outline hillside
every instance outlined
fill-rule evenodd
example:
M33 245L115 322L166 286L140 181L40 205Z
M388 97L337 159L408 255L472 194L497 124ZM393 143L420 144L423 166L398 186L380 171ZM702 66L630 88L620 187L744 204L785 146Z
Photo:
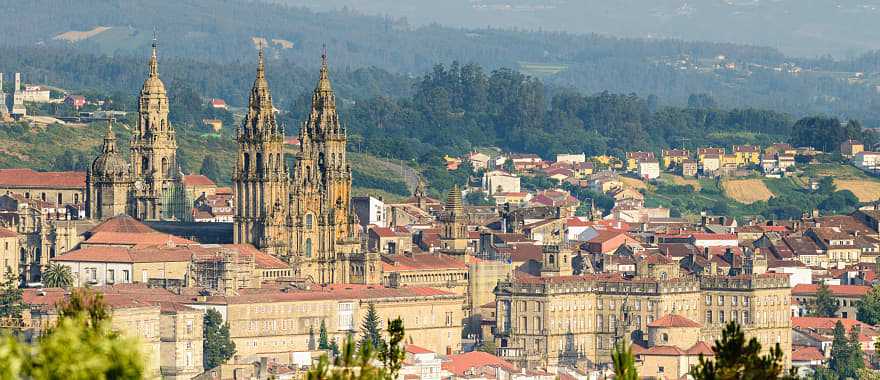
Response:
M249 1L209 0L158 0L147 2L132 0L38 0L0 3L0 14L17 15L0 24L5 46L36 48L44 52L66 47L90 54L145 57L153 32L157 28L163 56L193 59L212 65L252 63L255 38L267 41L268 57L285 65L314 68L325 43L336 70L371 68L407 76L428 70L436 63L475 62L491 70L508 66L539 77L556 86L576 88L588 94L603 91L656 95L661 104L685 105L692 93L709 93L723 107L763 107L795 114L826 113L869 120L878 119L870 107L880 101L880 95L872 87L880 82L880 72L872 55L844 61L790 58L772 48L709 42L690 42L652 37L647 39L619 38L596 34L577 34L490 28L461 29L433 24L416 25L399 18L370 16L348 10L317 12L308 9ZM0 56L6 58L0 69L23 71L27 78L41 78L45 73L39 66L51 64L51 59L20 59L17 51L3 51ZM203 76L197 73L193 78L193 86L205 86ZM68 64L69 69L82 70L87 68ZM54 39L61 35L77 38ZM104 65L104 60L90 60Z
M0 168L25 167L41 170L84 170L97 155L106 132L106 123L57 125L30 128L21 124L0 125ZM353 170L353 190L356 195L381 195L388 199L399 199L409 196L417 178L413 169L406 167L401 168L399 163L382 159L363 153L352 153L350 159ZM236 146L231 137L192 132L184 128L178 128L178 157L184 173L198 173L203 159L208 155L212 156L220 167L221 177L217 179L218 185L228 185L234 163ZM114 128L119 148L127 154L131 127L118 123Z

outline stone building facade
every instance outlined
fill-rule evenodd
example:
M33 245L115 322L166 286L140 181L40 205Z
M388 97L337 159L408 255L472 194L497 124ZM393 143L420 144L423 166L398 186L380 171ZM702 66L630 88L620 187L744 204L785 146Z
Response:
M790 328L788 305L791 293L786 275L769 274L741 276L695 277L685 276L663 280L649 277L626 278L618 274L568 275L551 275L542 272L541 276L518 274L509 280L500 282L496 291L496 318L495 337L498 354L516 364L527 368L566 365L590 366L610 362L610 355L616 342L638 343L647 341L647 325L666 315L675 314L701 323L700 340L710 342L719 337L725 323L736 320L743 326L747 335L757 337L765 351L778 342L786 353L791 351Z
M294 269L294 275L320 284L343 283L378 284L382 281L379 254L365 252L362 245L361 231L351 204L351 169L346 156L346 129L340 122L336 107L335 95L330 82L326 54L322 58L319 80L313 93L311 111L300 129L299 146L295 152L292 171L288 171L283 150L283 130L276 122L261 50L256 79L250 94L247 116L236 133L239 150L233 180L234 199L237 206L234 221L234 239L237 244L251 244L260 249L289 261Z

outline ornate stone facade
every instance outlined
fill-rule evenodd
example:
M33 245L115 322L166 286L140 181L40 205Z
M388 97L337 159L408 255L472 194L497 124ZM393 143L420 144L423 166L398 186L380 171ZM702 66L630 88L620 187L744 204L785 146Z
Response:
M378 254L365 252L361 240L361 232L351 205L351 168L346 159L346 130L339 120L325 55L323 56L319 79L313 94L311 110L299 133L300 147L295 153L292 171L288 172L283 151L283 131L276 123L261 50L256 78L250 96L247 118L237 130L239 150L233 181L234 197L237 205L234 230L235 243L250 243L262 250L286 259L293 265L295 276L323 284L336 283L362 283L377 284L381 282L381 268Z
M167 93L158 73L157 46L154 41L149 67L149 74L139 95L137 128L133 131L131 142L130 161L127 165L116 150L115 136L110 128L101 155L95 160L87 174L86 208L88 218L105 219L125 213L141 220L189 220L189 209L186 205L181 173L176 156L177 145L175 131L169 120L169 110Z

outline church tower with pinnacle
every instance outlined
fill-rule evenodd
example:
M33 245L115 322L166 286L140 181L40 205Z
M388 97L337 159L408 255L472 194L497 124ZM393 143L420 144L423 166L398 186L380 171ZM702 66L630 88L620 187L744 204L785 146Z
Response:
M129 175L128 164L122 154L117 150L116 137L113 131L111 120L108 124L108 131L103 143L101 154L95 159L86 174L86 184L87 188L86 195L86 211L88 217L101 220L128 213L129 198L132 182Z
M139 96L138 109L139 119L131 139L131 175L134 187L134 192L130 211L133 217L142 220L186 220L189 211L185 204L185 196L182 185L182 176L176 158L177 143L174 130L169 121L169 104L164 84L159 78L157 56L157 44L154 39L149 67L149 76L145 81Z
M441 228L440 240L441 250L449 254L456 255L465 255L468 248L467 216L464 211L461 190L456 183L448 194L442 215L440 216Z
M359 230L355 215L351 209L351 169L346 157L346 129L340 122L336 107L335 95L330 82L326 51L322 56L322 63L317 84L313 93L311 110L299 133L300 148L295 157L296 161L292 176L290 201L291 227L291 253L296 264L298 275L320 283L339 283L344 282L377 283L380 279L378 258L362 253Z
M289 203L289 174L283 153L284 135L283 128L277 124L271 95L265 75L264 56L261 46L256 76L249 98L248 110L244 120L236 132L236 139L239 149L232 179L235 203L234 230L234 243L249 243L262 250L274 255L285 256L289 254L289 236L287 232Z

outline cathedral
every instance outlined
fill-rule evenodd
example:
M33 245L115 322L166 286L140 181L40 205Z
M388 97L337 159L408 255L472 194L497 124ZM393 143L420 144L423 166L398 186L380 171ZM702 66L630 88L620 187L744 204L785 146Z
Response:
M235 204L234 239L235 243L247 243L290 262L296 277L307 279L319 284L341 283L378 284L381 280L381 266L378 254L365 252L362 248L361 233L351 205L352 170L346 159L346 129L340 122L330 81L326 53L322 57L322 63L308 118L301 126L299 134L300 146L295 154L293 167L288 169L283 151L284 131L276 121L272 100L265 74L263 54L261 49L255 80L249 98L247 115L236 132L238 155L232 179Z
M165 87L158 74L157 45L154 41L149 66L149 74L139 95L137 128L132 132L130 155L130 161L126 162L121 153L117 151L115 135L110 124L101 152L86 173L86 216L95 219L105 219L124 214L146 221L171 220L183 221L189 219L189 208L186 204L182 181L183 175L176 159L177 145L174 128L169 122L169 106Z

